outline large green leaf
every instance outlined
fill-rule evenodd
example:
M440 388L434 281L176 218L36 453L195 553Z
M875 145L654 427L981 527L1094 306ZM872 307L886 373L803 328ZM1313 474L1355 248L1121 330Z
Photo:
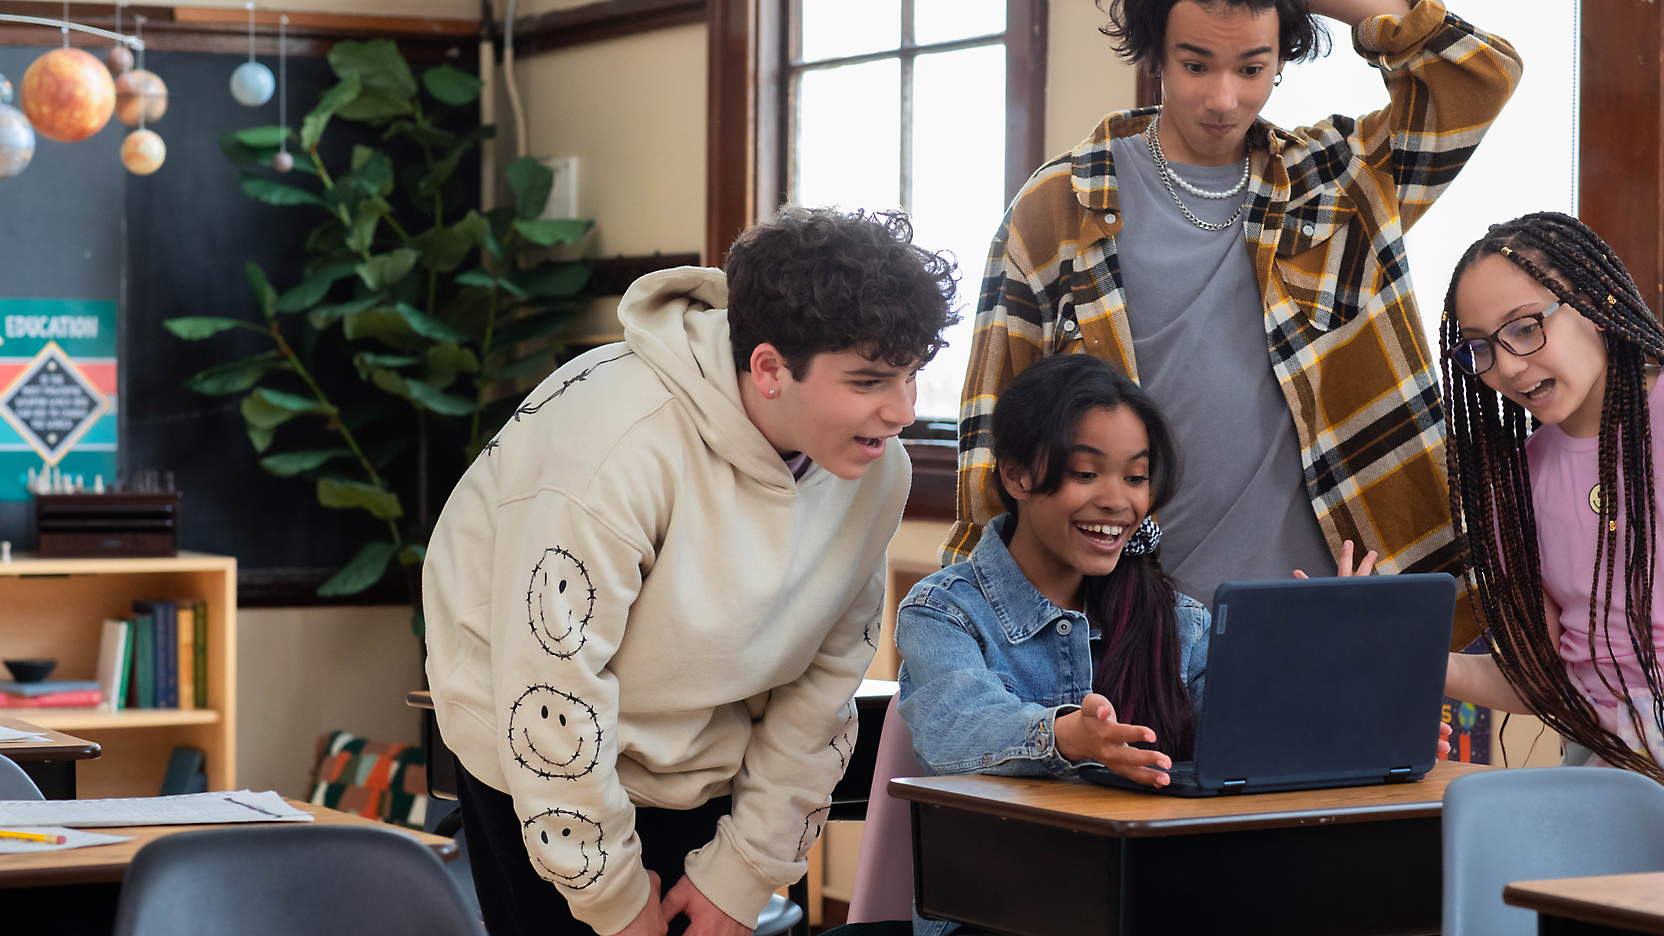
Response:
M401 564L408 566L421 563L426 560L426 546L418 543L413 543L406 546L397 554Z
M425 408L444 415L457 416L471 415L476 408L475 401L446 393L422 381L414 379L406 379L411 400Z
M553 171L533 157L525 156L516 160L505 169L504 176L516 196L516 210L519 218L523 220L536 219L543 211L552 188Z
M540 246L550 246L571 244L583 237L593 226L593 222L588 220L562 219L528 220L516 218L513 228L529 241Z
M259 201L276 206L312 205L326 207L326 202L315 193L269 180L245 171L240 174L239 186L245 194Z
M290 365L279 351L270 351L258 355L213 366L198 373L186 382L186 387L196 392L208 395L225 395L242 392L255 385L267 371L275 369L288 369Z
M410 366L420 362L422 358L411 355L391 355L361 352L354 356L355 367L360 368L360 377L364 376L364 368L370 366L376 366L388 368L394 368Z
M353 205L361 198L378 195L384 196L392 192L394 181L394 169L391 159L384 153L369 147L355 146L353 153L353 167L351 171L339 178L329 194L329 200L333 203Z
M242 415L249 426L265 430L272 430L301 414L294 410L273 404L262 397L256 391L243 399L240 408Z
M421 252L424 265L430 269L442 273L451 272L461 265L475 245L470 231L458 230L460 224L449 228L441 227L432 228L411 239L410 244Z
M410 102L378 88L365 87L353 101L341 107L336 113L337 117L378 125L392 118L411 113L413 108Z
M387 307L379 307L351 313L343 318L343 334L349 341L373 337L383 339L395 347L404 348L415 333L403 315Z
M349 563L319 587L317 594L322 597L333 597L357 594L376 584L383 577L392 557L400 550L393 542L367 542Z
M399 248L389 253L375 256L356 266L356 270L368 288L378 292L388 289L411 272L421 255L417 251L406 248Z
M296 137L286 126L268 125L233 131L232 134L237 141L254 148L279 148L285 138L292 140Z
M255 388L253 395L271 405L297 414L312 413L330 413L332 409L315 398L281 391L266 387Z
M363 83L357 74L342 76L342 80L322 96L319 103L303 120L301 135L302 149L311 150L316 147L332 115L352 101L362 92Z
M350 450L340 449L285 452L260 459L261 466L270 473L280 477L290 477L319 467L332 458L350 454Z
M448 64L443 64L425 71L422 76L422 85L431 96L445 104L456 106L465 105L477 99L483 86L482 81L477 77L462 71Z
M312 230L308 235L303 247L308 253L326 253L342 247L346 233L345 227L337 217L331 217Z
M409 101L417 93L417 82L393 40L387 39L374 39L362 42L347 40L336 43L328 54L329 65L336 75L344 80L350 77L358 77L365 88L372 88L383 91L396 98Z
M497 258L502 259L502 250L487 218L471 209L463 219L452 226L452 230L468 238L470 242L488 251Z
M406 119L392 120L387 124L382 136L384 140L400 136L404 136L433 148L442 149L453 146L457 139L456 133L428 124Z
M200 340L233 328L242 328L265 334L266 330L248 321L221 317L192 316L163 320L164 327L183 340Z
M397 495L366 483L330 478L320 478L317 483L317 498L321 505L337 509L363 509L382 520L395 519L403 515Z
M262 427L247 423L246 431L253 447L257 453L263 453L273 444L275 437L275 427Z
M369 296L347 302L318 307L309 312L307 318L314 328L322 330L337 320L375 307L384 301L378 296Z
M305 278L301 284L285 292L276 302L276 311L284 313L295 313L305 311L318 304L324 297L333 283L354 273L354 264L338 264L324 269Z
M526 298L527 294L521 287L509 280L496 277L483 268L477 268L457 276L455 281L460 285L490 288L495 287L520 298Z
M364 374L379 388L385 392L401 398L408 399L411 394L405 378L394 371L384 367L371 365L363 369Z
M462 342L468 340L467 335L429 316L407 303L396 304L397 311L417 334L436 341Z
M479 361L473 350L462 347L453 341L446 341L435 345L427 351L427 365L424 378L427 383L439 389L446 389L460 373L477 373L480 367Z
M454 152L433 163L416 185L417 194L426 198L432 198L441 193L444 185L454 173L459 163L462 152Z
M592 272L586 263L549 263L515 274L514 281L520 288L530 295L548 298L567 298L579 294L587 284Z
M264 317L269 320L273 319L276 313L277 293L270 283L262 267L252 261L247 261L245 265L245 275Z
M348 235L344 240L344 245L355 252L364 253L373 248L377 226L382 218L391 214L391 208L380 196L374 196L360 201L357 207L357 217Z

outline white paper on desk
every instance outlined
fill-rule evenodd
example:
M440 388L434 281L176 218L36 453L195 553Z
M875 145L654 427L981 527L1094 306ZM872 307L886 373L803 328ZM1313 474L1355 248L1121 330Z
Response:
M244 790L142 798L28 801L0 801L0 827L54 825L82 828L263 822L313 822L312 814L291 807L275 791L253 792Z
M21 742L25 741L38 742L46 740L44 733L33 733L7 727L0 725L0 743L9 742Z
M118 843L130 840L129 836L118 836L80 830L59 826L15 826L4 830L39 834L63 836L67 841L63 844L22 841L0 838L0 854L21 854L57 851L92 846Z

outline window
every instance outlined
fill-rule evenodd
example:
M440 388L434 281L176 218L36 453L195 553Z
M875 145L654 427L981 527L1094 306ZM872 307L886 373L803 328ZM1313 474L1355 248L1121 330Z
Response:
M915 227L915 243L931 251L950 251L959 264L960 288L957 302L964 320L947 335L949 346L919 374L918 413L920 420L955 420L970 352L973 314L986 251L1010 197L1038 164L1040 107L1032 101L1035 69L1043 72L1043 28L1036 51L1034 22L1044 23L1044 3L1021 0L791 0L786 23L786 61L782 70L786 199L796 205L907 211Z
M1455 265L1466 247L1483 235L1487 227L1534 211L1552 210L1577 215L1579 4L1553 0L1463 0L1455 10L1461 17L1513 44L1525 63L1522 80L1514 95L1455 181L1405 235L1406 250L1429 348L1440 348L1439 331L1444 298ZM1290 65L1261 115L1285 129L1307 124L1333 113L1357 116L1384 107L1389 98L1378 72L1353 52L1345 27L1330 22L1335 50L1322 60Z

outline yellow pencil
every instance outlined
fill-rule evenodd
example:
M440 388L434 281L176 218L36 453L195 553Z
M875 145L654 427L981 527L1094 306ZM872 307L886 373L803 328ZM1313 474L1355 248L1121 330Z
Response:
M66 837L59 835L52 835L4 830L0 830L0 839L26 841L53 844L65 844L67 841Z

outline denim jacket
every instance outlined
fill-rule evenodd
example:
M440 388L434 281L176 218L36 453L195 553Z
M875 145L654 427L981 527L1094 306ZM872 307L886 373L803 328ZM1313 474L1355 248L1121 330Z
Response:
M1056 607L1030 583L1008 551L1002 536L1013 519L1008 513L993 520L967 562L956 563L920 581L899 607L896 637L904 662L900 674L900 711L911 729L917 758L930 775L981 773L1011 776L1070 776L1092 762L1071 762L1056 752L1054 719L1078 709L1083 696L1092 691L1093 673L1088 621L1083 613ZM1177 604L1181 675L1198 711L1201 705L1211 617L1203 604L1180 594Z

